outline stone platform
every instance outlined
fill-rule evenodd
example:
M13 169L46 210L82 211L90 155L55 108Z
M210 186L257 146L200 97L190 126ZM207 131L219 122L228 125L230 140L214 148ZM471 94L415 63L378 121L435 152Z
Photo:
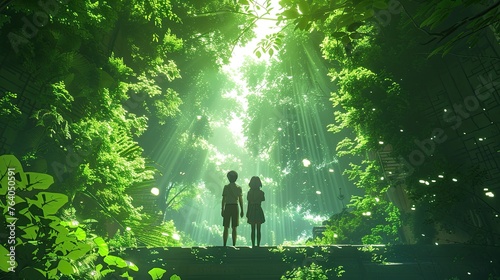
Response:
M248 247L190 247L144 248L128 249L113 253L137 265L140 270L129 274L136 279L151 279L147 272L155 267L166 270L162 279L168 279L176 273L182 280L239 279L278 279L297 268L308 268L313 263L322 267L329 279L403 279L407 280L438 279L496 279L489 276L500 277L500 247L492 247L465 245L419 245L375 246L369 247L354 245L340 245L336 246L305 246L294 247L288 246L252 248ZM109 275L108 279L113 279L116 275Z

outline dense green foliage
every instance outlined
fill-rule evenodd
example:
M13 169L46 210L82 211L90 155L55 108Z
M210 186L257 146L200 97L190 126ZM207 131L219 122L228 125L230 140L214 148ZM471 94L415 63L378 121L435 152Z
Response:
M54 188L68 195L79 219L92 219L96 221L92 226L98 232L110 237L131 227L140 243L155 246L166 245L167 238L155 233L162 232L162 225L167 209L178 209L182 203L182 197L193 197L195 176L184 176L190 180L163 183L162 196L167 200L166 205L149 204L155 197L149 192L157 183L158 174L170 175L179 174L179 169L155 167L145 156L143 144L145 133L152 126L172 131L185 124L173 118L179 114L181 103L188 101L191 108L182 110L192 116L207 114L201 111L209 96L204 92L220 90L214 87L214 76L224 80L220 67L229 60L232 46L250 39L251 31L241 36L242 25L249 24L240 16L229 14L198 15L227 8L238 9L235 4L213 1L203 3L182 1L165 3L126 1L72 3L65 1L26 4L15 2L3 9L1 35L9 39L1 43L2 53L10 54L5 63L21 65L21 71L30 75L33 84L39 88L36 110L32 115L24 115L19 127L21 143L13 152L23 155L26 164L51 173L56 179ZM201 144L204 138L209 137L209 128L192 135L171 133L170 137L184 144L176 147L184 151L187 166L208 149L202 145L191 145L195 136ZM2 96L2 117L19 118L20 111L15 106L16 92ZM175 82L182 77L183 83Z
M128 277L128 271L139 271L136 265L112 253L106 241L92 231L87 220L80 224L68 210L62 214L61 210L69 200L67 195L49 190L54 181L52 176L42 173L24 172L23 167L13 155L2 155L0 159L0 171L1 179L0 194L3 198L0 202L0 208L3 212L1 227L9 229L8 241L4 244L0 244L1 258L0 271L14 273L18 279L78 279L89 276L93 279L97 279L114 274ZM152 274L152 279L160 279Z

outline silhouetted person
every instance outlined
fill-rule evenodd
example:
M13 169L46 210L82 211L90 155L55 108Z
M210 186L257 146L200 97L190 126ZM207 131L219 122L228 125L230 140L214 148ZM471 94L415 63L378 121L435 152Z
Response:
M237 237L237 231L236 229L239 224L239 213L242 218L244 214L243 209L242 188L235 183L238 177L237 172L233 171L227 172L227 177L229 181L229 184L224 186L222 196L222 205L221 214L223 218L223 224L224 228L223 237L223 245L226 246L228 237L228 230L231 224L232 230L232 236L233 246L235 246ZM238 203L241 211L238 213Z
M250 189L247 194L247 203L248 201L247 210L247 216L248 222L251 226L251 235L252 247L255 247L255 236L257 230L257 247L261 246L260 245L261 237L261 224L265 222L264 214L261 206L261 202L265 201L265 197L264 192L260 189L262 185L260 178L256 176L253 176L250 181L249 184Z

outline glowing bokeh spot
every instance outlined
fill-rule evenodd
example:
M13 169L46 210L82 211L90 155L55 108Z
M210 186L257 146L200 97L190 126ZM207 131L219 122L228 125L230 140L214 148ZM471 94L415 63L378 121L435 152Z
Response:
M158 196L160 192L158 188L154 187L151 189L151 193L156 196Z
M304 166L304 167L308 167L312 164L311 163L308 159L303 159L302 162Z
M179 234L175 233L172 235L172 238L175 240L180 240L181 238Z
M321 193L322 192L318 190L317 192L316 190L316 194L320 195Z

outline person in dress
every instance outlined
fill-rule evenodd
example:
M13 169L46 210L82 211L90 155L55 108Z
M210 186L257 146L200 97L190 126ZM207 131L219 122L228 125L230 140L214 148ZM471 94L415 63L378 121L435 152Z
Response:
M265 221L263 210L261 206L261 202L265 201L265 193L261 190L262 186L261 179L257 176L253 176L250 181L249 184L250 189L247 194L247 218L248 222L251 226L251 235L252 247L255 247L255 237L257 237L257 247L261 246L260 245L261 239L261 226Z

